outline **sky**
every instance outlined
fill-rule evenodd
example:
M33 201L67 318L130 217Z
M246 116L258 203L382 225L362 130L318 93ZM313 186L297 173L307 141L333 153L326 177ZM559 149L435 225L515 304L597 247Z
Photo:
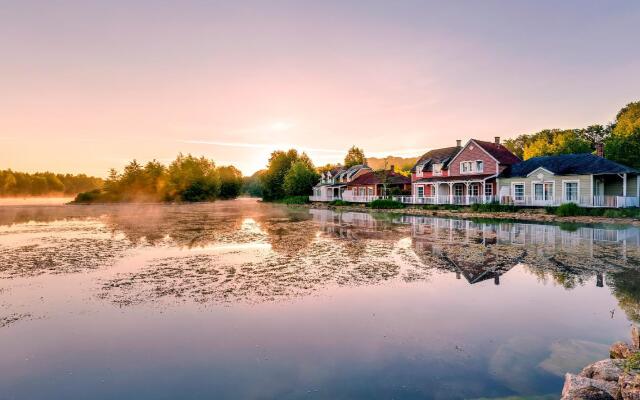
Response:
M272 150L292 147L308 153L317 166L340 161L351 145L362 147L368 156L417 156L432 148L455 145L455 140L506 138L547 128L573 128L612 121L621 107L640 98L640 54L635 45L640 35L640 1L372 1L118 1L0 1L0 169L86 173L105 177L109 168L122 168L129 160L170 162L180 152L206 156L220 165L232 164L248 175L264 167Z

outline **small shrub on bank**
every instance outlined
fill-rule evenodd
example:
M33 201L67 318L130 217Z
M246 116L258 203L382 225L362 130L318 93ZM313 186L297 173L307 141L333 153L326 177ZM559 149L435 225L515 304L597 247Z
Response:
M348 206L352 204L343 200L341 200L337 199L339 200L334 200L329 203L330 205L335 206Z
M305 204L309 203L309 197L307 196L289 196L291 197L286 197L278 201L279 203L288 204Z
M458 210L462 208L461 206L457 205L448 204L434 205L426 204L428 205L423 205L422 208L426 210Z
M563 217L583 215L585 214L584 210L575 203L567 203L563 204L556 208L555 213L558 216Z
M511 205L502 205L498 203L488 203L486 204L472 204L470 207L472 211L477 212L515 212L520 211L518 207Z
M404 204L394 200L384 199L373 200L370 204L369 202L369 207L373 209L399 209L406 208Z
M557 207L545 207L547 213L556 215L561 217L578 216L607 217L605 218L640 218L640 208L623 208L617 209L595 208L583 208L573 203L568 203Z

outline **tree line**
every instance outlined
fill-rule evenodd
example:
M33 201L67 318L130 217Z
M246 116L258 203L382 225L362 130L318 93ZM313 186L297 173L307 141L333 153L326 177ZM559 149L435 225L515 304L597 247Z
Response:
M640 102L633 102L624 107L617 113L615 121L605 125L592 125L585 128L573 129L547 129L536 133L520 135L512 139L506 139L504 145L523 160L539 156L579 153L587 153L594 152L598 143L603 144L606 158L635 168L640 168Z
M41 172L31 173L17 172L10 169L6 170L0 170L0 196L29 196L62 195L74 195L81 192L93 190L102 186L103 182L101 178L94 177L83 174L58 174L50 172Z
M242 174L238 169L232 166L216 166L214 162L204 157L197 158L191 155L179 154L175 160L167 166L155 160L149 162L143 165L134 160L127 164L121 173L114 169L110 170L109 175L101 188L79 194L75 201L79 203L104 202L144 202L177 201L186 202L207 201L236 198L240 194L242 187Z
M288 198L307 196L313 193L313 187L320 181L320 174L339 166L339 164L329 164L316 168L306 153L300 153L293 148L286 151L280 150L272 152L266 168L257 172L251 176L244 179L244 191L248 194L255 197L261 197L266 201L278 201ZM360 164L367 164L363 149L353 146L347 152L342 167L347 168Z

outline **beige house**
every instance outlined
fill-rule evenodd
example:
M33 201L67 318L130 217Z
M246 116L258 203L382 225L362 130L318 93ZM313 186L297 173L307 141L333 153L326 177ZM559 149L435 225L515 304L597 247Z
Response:
M638 171L634 169L589 153L536 157L514 165L498 177L498 191L501 203L528 206L555 206L565 203L575 203L584 207L635 207L639 206L640 190L638 183Z

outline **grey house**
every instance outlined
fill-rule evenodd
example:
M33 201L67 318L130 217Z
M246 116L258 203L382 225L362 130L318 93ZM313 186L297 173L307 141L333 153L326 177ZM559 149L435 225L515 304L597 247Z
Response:
M638 170L614 162L593 154L586 153L536 157L511 166L498 177L498 191L501 204L508 204L534 206L555 206L565 203L575 203L584 207L635 207L639 206L640 188L638 181Z

